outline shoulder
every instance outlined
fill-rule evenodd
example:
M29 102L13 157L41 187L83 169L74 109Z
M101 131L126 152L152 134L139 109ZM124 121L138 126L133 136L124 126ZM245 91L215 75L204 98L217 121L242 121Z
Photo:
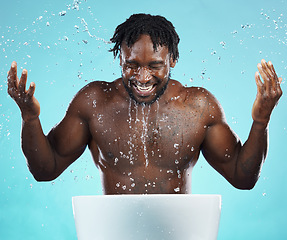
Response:
M183 100L183 101L192 103L199 102L205 103L208 102L218 102L211 92L210 92L206 89L202 87L191 87L183 86L179 81L175 80L170 80L170 83L169 83L172 94L178 94Z
M93 81L88 84L81 89L79 91L76 95L75 97L84 97L88 95L107 95L105 94L112 90L113 89L116 81L112 82L100 81Z
M112 82L100 81L94 81L88 84L78 91L73 100L74 101L76 102L81 101L88 102L91 100L102 100L107 99L118 94L119 90L120 85L121 86L120 82L120 78Z
M185 105L192 111L196 111L201 113L202 118L206 120L207 121L206 125L211 125L215 124L219 122L225 121L224 111L223 110L220 103L212 93L206 89L202 87L183 87L181 91L182 92L181 94L184 98Z
M69 106L68 111L68 112L72 113L76 113L81 115L88 116L90 115L92 111L91 110L97 106L104 106L110 101L118 95L119 90L118 89L119 81L118 79L112 82L100 81L95 81L88 84L78 91L77 93L72 100Z

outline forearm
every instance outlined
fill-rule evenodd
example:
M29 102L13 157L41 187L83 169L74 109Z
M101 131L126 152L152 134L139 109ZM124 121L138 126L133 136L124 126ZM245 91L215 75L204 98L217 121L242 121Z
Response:
M260 174L261 168L265 160L267 154L268 142L268 129L267 124L260 123L254 121L251 128L249 136L247 140L241 148L237 159L236 166L235 178L239 188L248 189L253 188L256 183L258 179Z
M55 170L56 165L55 164L54 154L49 142L46 136L44 135L39 118L29 121L24 121L23 119L22 126L22 148L23 152L26 157L29 169L37 181L38 180L46 180L50 178L50 176Z

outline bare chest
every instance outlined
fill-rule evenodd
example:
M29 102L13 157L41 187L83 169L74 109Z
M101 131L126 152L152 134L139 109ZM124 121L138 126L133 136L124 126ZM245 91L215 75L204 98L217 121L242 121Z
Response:
M198 159L200 147L203 140L206 127L200 111L194 111L184 108L168 108L163 110L158 107L153 108L149 106L141 107L143 106L133 107L130 106L125 109L105 109L105 111L95 113L89 123L93 144L97 149L91 149L95 162L104 167L115 168L121 171L128 168L132 168L154 166L158 168L175 169L184 169L190 164Z

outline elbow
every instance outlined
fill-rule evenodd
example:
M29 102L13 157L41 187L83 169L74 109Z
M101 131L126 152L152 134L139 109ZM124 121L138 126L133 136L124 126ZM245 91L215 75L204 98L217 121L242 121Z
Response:
M32 174L34 178L37 182L48 182L53 180L56 178L53 178L41 176L36 175Z
M256 178L257 179L252 178L254 179L246 179L234 182L231 182L232 185L236 188L240 190L252 190L254 188L256 184L258 179Z
M56 165L50 165L52 164L46 165L44 161L38 161L38 165L32 164L31 165L27 158L27 165L30 172L33 176L36 181L39 182L46 182L55 180L60 174L58 172L56 168Z
M47 182L52 181L56 179L56 177L50 176L45 174L41 174L37 173L37 174L31 172L34 178L37 182Z
M252 190L255 186L255 184L250 184L246 185L243 185L235 186L237 189L242 190Z
M31 169L29 166L29 169L34 178L37 182L46 182L55 180L58 176L50 172L45 171L43 168L42 170L36 169L38 170Z

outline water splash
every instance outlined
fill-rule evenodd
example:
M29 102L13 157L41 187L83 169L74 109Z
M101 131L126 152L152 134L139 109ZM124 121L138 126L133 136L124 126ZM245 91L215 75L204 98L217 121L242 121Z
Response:
M129 147L129 152L128 152L130 164L134 164L134 159L135 159L133 155L133 150L135 146L133 142L133 138L130 130L129 132L129 139L127 143L128 143ZM132 99L130 99L129 102L128 114L128 118L127 122L128 120L129 129L132 129L132 117L131 113L132 111Z
M150 105L148 105L148 108L146 116L145 115L145 110L146 106L147 105L143 104L142 109L142 116L143 114L142 121L143 126L141 138L143 145L144 150L144 154L146 162L145 166L147 167L149 164L148 154L147 149L146 141L148 137L148 120L150 112Z
M105 43L109 43L109 41L106 41L106 40L95 35L93 35L91 34L89 29L88 26L88 25L84 18L81 18L81 23L84 27L84 28L83 32L87 32L90 37L92 38L96 38L96 40L99 40L104 42ZM82 40L87 42L83 42L86 43L88 42L86 40Z

